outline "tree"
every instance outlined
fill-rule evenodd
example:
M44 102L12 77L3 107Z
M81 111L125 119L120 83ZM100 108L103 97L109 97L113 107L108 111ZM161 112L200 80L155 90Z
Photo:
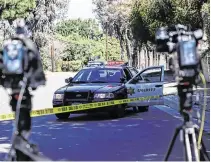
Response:
M0 11L1 19L6 20L12 24L13 21L17 18L23 18L27 17L32 10L36 7L35 0L4 0L0 0Z
M62 14L67 11L68 7L69 0L16 0L0 0L1 14L2 21L1 22L3 25L2 30L3 28L5 32L5 35L9 35L9 37L12 33L12 24L15 19L21 17L26 19L27 24L31 30L33 35L33 38L37 43L39 47L43 46L46 42L45 37L43 34L44 33L52 34L54 30L53 25L54 27L54 23L57 18L65 18L65 14ZM38 41L43 40L43 43ZM7 29L9 28L10 30Z
M122 60L126 52L128 59L131 58L130 47L128 46L129 44L127 40L130 40L124 37L128 35L125 33L129 32L129 20L131 9L131 5L132 1L131 0L123 1L115 1L99 0L95 0L92 2L96 5L96 9L94 9L94 11L97 15L97 18L101 24L101 25L105 34L107 30L109 36L113 36L119 39L121 50L120 56L121 56ZM126 42L126 46L125 44Z
M63 51L63 60L67 60L68 62L65 61L68 65L70 69L68 70L76 70L76 71L82 66L86 65L90 59L95 57L98 56L100 60L105 61L106 57L106 49L105 45L106 40L105 35L103 35L102 31L99 30L98 23L95 21L91 19L84 20L78 19L74 20L66 20L61 22L57 24L56 30L57 34L56 36L58 40L65 41L67 45ZM108 36L108 57L110 57L110 59L117 59L119 60L120 53L120 49L118 40L114 37L112 37Z
M154 43L155 33L156 29L162 26L166 26L179 23L190 26L193 28L201 28L202 26L201 7L202 5L200 1L182 0L178 1L178 0L133 0L129 1L123 0L119 1L119 0L108 1L104 0L95 0L93 2L96 6L95 12L97 13L99 20L103 26L104 31L106 29L104 26L105 22L108 22L109 31L115 32L117 36L120 41L120 45L122 50L126 49L127 56L133 66L137 66L137 56L139 52L144 48L148 49Z
M191 27L193 30L197 28L202 28L203 24L203 20L201 16L201 9L202 5L200 1L174 0L159 0L155 1L151 0L147 1L139 0L139 6L140 18L139 19L143 20L142 22L147 29L142 36L140 40L145 42L149 42L146 44L154 44L155 33L156 29L162 26L167 26L180 23ZM135 24L140 22L140 20L139 21L135 21ZM142 37L146 35L148 37Z
M202 9L201 13L202 11L203 25L205 31L205 35L206 34L209 46L210 46L210 40L209 42L210 38L210 1L207 1L209 2L203 4Z
M26 18L30 13L36 6L35 0L0 0L0 18L1 16L0 25L0 30L2 30L2 33L1 42L6 38L10 37L14 32L13 27L13 21L18 18Z
M33 39L36 43L41 52L41 58L46 61L43 62L46 63L45 67L52 67L48 65L51 60L49 55L50 47L52 44L55 38L54 33L55 35L55 21L59 18L65 18L65 16L60 16L59 14L66 12L68 7L69 0L36 0L36 9L35 7L31 13L30 11L30 13L26 20L28 25L32 32L32 37Z
M98 23L91 19L84 20L78 19L74 20L66 20L61 22L57 24L56 29L57 33L61 34L62 36L66 36L75 34L75 33L79 34L79 36L86 38L90 38L95 39L99 37L100 37L101 34L98 28Z
M67 16L68 12L68 7L71 0L57 0L55 1L56 5L55 3L56 7L56 17L57 21L62 21L66 19L68 15Z

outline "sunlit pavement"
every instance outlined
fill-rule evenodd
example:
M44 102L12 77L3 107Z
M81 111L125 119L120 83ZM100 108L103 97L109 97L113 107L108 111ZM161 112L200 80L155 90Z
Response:
M142 161L144 160L159 161L163 160L166 151L173 134L176 127L183 122L175 116L165 112L164 109L168 109L168 107L161 107L157 106L155 107L150 107L149 112L138 113L134 114L132 111L128 111L125 117L120 119L114 120L110 119L106 114L97 114L93 116L83 115L73 115L66 121L58 121L55 116L46 116L33 118L33 125L32 140L39 144L40 151L41 151L46 155L54 160L70 160L91 161L98 160L102 161L111 160L120 160L118 161L127 160L138 160ZM12 127L11 121L0 122L1 133L0 138L0 152L6 152L6 147L10 140ZM178 137L175 147L169 160L174 161L184 160L183 157L183 149ZM204 142L207 147L207 151L211 150L209 144L210 136L206 132L204 135ZM2 161L5 153L1 153L0 156Z
M41 109L46 108L51 108L52 106L53 93L59 88L65 85L65 79L69 77L72 77L76 74L72 72L67 72L65 73L50 73L46 74L46 85L44 86L40 86L36 91L32 91L31 93L33 96L32 101L33 105L33 110ZM0 114L11 113L11 108L9 104L10 100L8 95L4 89L0 86Z

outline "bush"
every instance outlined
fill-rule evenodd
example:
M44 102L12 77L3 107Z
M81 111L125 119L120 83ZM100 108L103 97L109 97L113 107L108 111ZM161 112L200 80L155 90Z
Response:
M82 66L82 61L78 60L76 61L70 61L69 64L69 71L76 72L80 70Z
M56 71L58 72L62 72L62 60L57 60L56 63Z

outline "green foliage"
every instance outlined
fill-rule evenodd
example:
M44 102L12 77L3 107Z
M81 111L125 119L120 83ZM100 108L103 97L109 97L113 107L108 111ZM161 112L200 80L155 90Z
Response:
M26 18L29 14L36 6L35 0L0 0L0 4L2 11L1 15L1 19L7 20L11 22L17 18Z
M61 71L70 71L75 72L79 71L82 67L82 61L80 60L77 60L73 61L62 61L61 65L60 63L61 69L60 67Z
M207 36L208 43L210 46L210 40L209 42L210 38L210 1L208 1L208 2L203 4L202 8L203 22L205 32Z
M183 24L189 26L193 28L203 28L203 22L201 14L201 10L202 4L200 0L132 0L118 1L96 0L92 0L96 7L94 11L95 11L98 19L102 26L104 31L108 28L109 33L115 33L120 41L121 45L121 50L123 54L125 48L130 63L131 61L134 66L136 66L138 54L137 49L142 50L141 48L151 46L155 43L155 30L162 26L167 26L175 24ZM208 21L209 16L204 16L204 20L208 23L204 24L209 31L209 25ZM205 15L208 15L208 6L204 6L204 11ZM108 27L104 26L108 21ZM109 31L114 30L111 32Z
M101 36L99 30L98 25L94 20L90 19L85 20L77 19L75 20L69 20L63 21L58 24L56 28L56 32L66 37L67 36L76 35L76 34L80 36L81 37L93 39L97 37Z
M43 48L41 48L40 53L43 66L43 69L46 70L52 70L50 69L51 65L51 61L49 53L48 55L48 51L47 51Z
M179 0L181 1L176 0L172 0L172 4L174 9L174 17L173 22L175 23L179 23L187 25L189 25L193 28L202 28L202 22L200 8L201 10L201 5L200 1L194 0L188 0L190 1L184 0Z
M68 37L69 43L68 47L64 50L65 59L72 60L81 60L85 65L89 60L89 59L94 57L96 56L100 56L100 59L105 60L106 58L106 40L104 35L102 38L97 41L95 40L86 39L82 38L78 39L69 39L72 37ZM119 60L120 52L119 42L114 38L109 37L108 40L108 58L109 56L111 60L113 56Z
M69 62L70 66L70 71L71 71L75 72L80 70L82 65L82 61L78 60L74 61L71 61Z
M202 22L200 10L200 1L172 0L138 0L134 5L133 9L131 13L131 26L136 36L138 35L138 39L142 41L142 42L146 42L148 41L153 42L154 40L154 36L156 29L162 26L166 26L180 23L185 25L189 25L194 28L201 28L202 26ZM136 30L139 28L141 30ZM139 31L138 33L136 32Z
M76 20L69 20L63 21L57 25L56 29L57 33L56 35L57 39L67 42L69 43L63 52L63 54L64 54L62 59L66 61L69 61L69 63L64 63L63 66L63 70L72 71L76 71L83 66L87 64L89 60L99 55L100 59L100 60L105 61L106 59L106 38L104 34L100 31L99 30L98 24L93 20L90 19L86 20L82 20L78 19ZM120 51L119 42L116 38L108 36L108 58L111 60L120 60Z

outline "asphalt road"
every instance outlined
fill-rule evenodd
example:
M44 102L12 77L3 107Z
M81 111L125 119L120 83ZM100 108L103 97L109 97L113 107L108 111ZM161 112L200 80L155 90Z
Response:
M94 116L82 115L74 115L65 121L58 121L55 116L46 116L33 118L33 127L31 139L39 144L40 151L47 156L55 160L92 161L105 161L109 160L122 161L124 160L129 161L159 161L163 160L165 154L169 143L176 127L181 124L181 120L176 118L169 114L163 111L158 107L150 107L149 112L137 113L135 114L129 110L124 118L113 120L108 117L107 114L95 114ZM0 137L0 160L3 160L6 150L10 140L12 125L11 121L5 121L0 123L1 134ZM183 160L182 144L180 142L178 136L175 147L169 160L174 161L178 161ZM209 135L205 133L204 138L204 142L207 147L208 152L210 149L209 142L210 138Z
M65 85L65 79L69 77L72 77L76 74L71 72L69 73L52 73L46 74L46 85L44 86L39 87L36 91L32 91L32 93L30 93L34 96L32 99L33 106L33 110L47 108L52 108L52 104L53 94L58 88ZM11 113L12 112L10 107L9 104L9 100L10 102L9 96L6 90L1 87L0 88L0 114L9 113Z
M47 156L55 160L90 161L105 161L109 160L116 161L159 161L163 160L166 151L173 134L176 127L182 123L182 119L178 114L176 109L172 107L162 106L151 106L149 112L137 113L136 114L129 110L124 118L113 120L108 117L107 114L83 115L73 115L66 121L57 120L54 115L33 118L33 127L31 140L39 144L40 151ZM42 87L35 91L35 96L33 99L33 109L37 109L51 107L52 93L58 88L64 84L64 79L75 74L62 75L61 73L60 77L53 75L49 76L46 87ZM12 121L2 121L0 125L1 132L0 137L0 160L2 160L8 151L12 130ZM174 161L179 161L183 160L183 149L178 136L172 155L169 160ZM6 93L0 89L0 114L10 112L10 108L8 104L9 99ZM210 135L205 132L204 135L204 143L206 144L208 153L210 150Z

